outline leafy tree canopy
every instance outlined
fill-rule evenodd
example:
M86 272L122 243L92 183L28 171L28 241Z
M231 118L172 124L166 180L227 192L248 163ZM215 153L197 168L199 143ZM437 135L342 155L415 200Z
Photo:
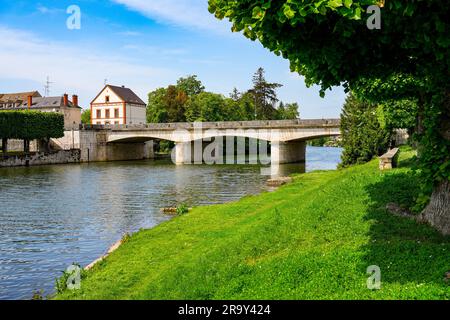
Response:
M190 97L201 93L204 92L205 88L200 80L197 79L197 75L190 75L185 78L181 78L177 81L177 85L176 86L183 91Z
M435 0L391 0L387 1L369 0L282 0L278 1L262 0L258 1L246 0L239 1L229 0L209 0L209 10L221 19L228 18L233 24L233 31L242 31L245 36L253 40L258 40L268 49L290 61L292 71L298 72L306 77L307 85L320 84L323 90L343 83L347 86L356 84L360 79L385 79L393 74L404 74L427 79L432 78L441 83L443 76L448 76L450 61L449 49L450 43L450 34L448 24L450 2ZM381 11L382 25L381 30L370 30L365 23L371 14L366 13L368 5L384 5Z

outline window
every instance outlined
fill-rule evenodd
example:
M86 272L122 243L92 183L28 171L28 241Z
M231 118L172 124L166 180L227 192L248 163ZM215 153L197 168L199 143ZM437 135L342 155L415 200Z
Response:
M110 125L110 122L109 121L105 121L105 125Z
M97 125L101 125L101 122L97 121L96 123Z
M115 121L114 123L115 125L119 125L119 121Z
M106 110L105 111L105 118L109 119L110 117L110 110L108 109Z
M114 112L114 118L119 118L120 117L119 110L120 109L115 109Z
M105 96L105 102L108 103L110 102L110 96Z
M96 118L101 118L101 110L97 110L96 113Z

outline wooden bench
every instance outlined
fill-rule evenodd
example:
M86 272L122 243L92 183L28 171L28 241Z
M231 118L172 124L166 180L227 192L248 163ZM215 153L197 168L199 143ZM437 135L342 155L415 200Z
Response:
M397 167L398 162L399 148L393 148L386 153L380 157L380 170L390 170Z

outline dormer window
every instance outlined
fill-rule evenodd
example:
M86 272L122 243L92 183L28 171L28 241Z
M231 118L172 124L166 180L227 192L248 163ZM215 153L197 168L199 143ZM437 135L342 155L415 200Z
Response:
M110 96L105 96L105 103L109 103L110 101Z

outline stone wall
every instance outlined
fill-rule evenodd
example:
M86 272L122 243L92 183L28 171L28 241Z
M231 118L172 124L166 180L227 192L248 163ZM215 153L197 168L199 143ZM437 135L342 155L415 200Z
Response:
M66 150L62 151L58 151L50 153L39 153L32 154L28 156L12 156L5 159L0 159L0 167L10 167L27 166L48 165L59 164L80 163L80 158L81 154L80 150Z
M22 152L24 149L24 144L23 140L9 139L8 140L8 151L15 152ZM32 140L34 141L30 141L30 151L32 152L36 152L38 149L38 144L36 140ZM1 152L2 145L2 141L0 138L0 150Z

